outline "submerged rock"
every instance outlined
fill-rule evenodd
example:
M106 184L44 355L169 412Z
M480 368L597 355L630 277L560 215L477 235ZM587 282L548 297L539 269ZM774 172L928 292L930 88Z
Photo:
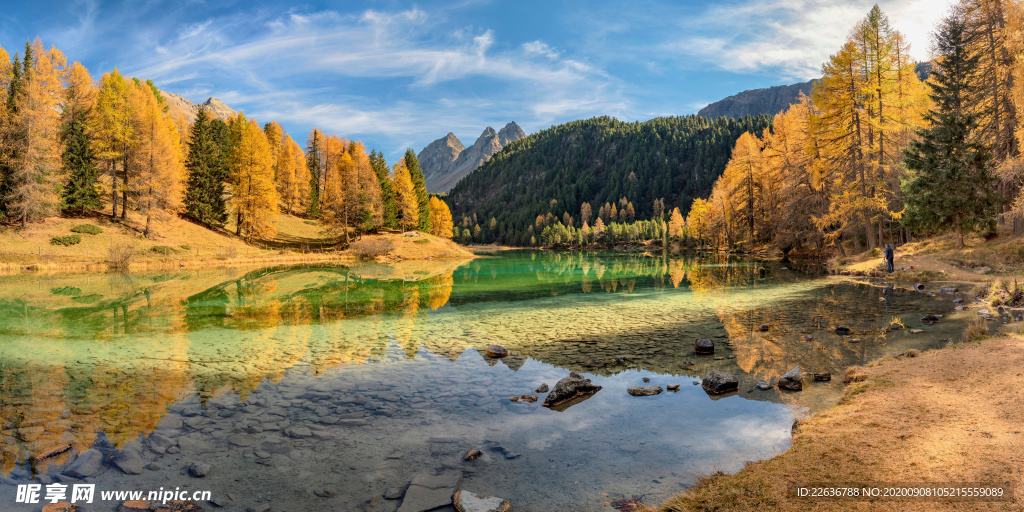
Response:
M204 463L195 463L188 467L188 472L190 476L198 478L202 478L208 475L212 468L210 464Z
M940 288L937 293L943 294L947 294L951 295L959 293L959 292L958 288Z
M112 459L112 463L125 473L133 475L140 474L145 464L140 454L134 448L125 448Z
M428 473L420 474L413 478L405 493L403 501L397 512L424 512L453 504L453 495L455 490L462 478L462 471L445 471L435 475Z
M468 491L460 490L455 493L453 502L455 507L458 512L507 512L510 507L509 502L501 498L490 496L478 496Z
M794 391L798 391L802 390L803 381L803 377L799 366L797 366L779 378L778 383L779 389L785 389Z
M602 389L602 386L596 386L588 379L584 378L576 372L571 372L569 377L564 378L558 381L547 396L543 404L546 407L554 407L571 401L574 399L591 395Z
M78 505L65 502L58 502L54 503L48 504L42 508L42 512L78 512L79 510Z
M647 385L645 386L633 386L628 388L627 391L630 395L635 396L650 396L660 394L663 390L660 386L656 385Z
M102 464L103 456L101 452L95 449L89 449L84 452L65 469L62 473L75 478L86 478L94 476L102 470Z
M839 325L841 326L836 327L834 331L835 334L843 336L844 335L848 335L852 332L850 328L844 325Z
M736 376L728 373L717 370L711 370L702 380L701 385L706 392L713 394L721 394L738 390L738 380Z
M698 354L713 354L715 349L714 343L712 340L704 338L706 339L699 339L695 341L695 352Z
M499 358L504 357L509 355L509 351L505 347L498 345L488 345L486 348L486 354L490 357L495 358Z

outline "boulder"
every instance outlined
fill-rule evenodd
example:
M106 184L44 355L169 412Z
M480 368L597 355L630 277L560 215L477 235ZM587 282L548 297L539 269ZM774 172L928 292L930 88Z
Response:
M486 349L486 354L490 357L495 358L499 358L504 357L509 355L509 351L505 347L498 345L488 345Z
M697 339L695 342L695 352L698 354L713 354L715 349L714 342L709 339Z
M813 376L814 381L829 381L831 380L831 376L830 372L825 372L821 373L814 373Z
M676 392L674 391L679 391L681 385L677 384L670 384L666 386L666 390Z
M839 326L835 328L834 332L835 334L843 336L848 335L852 332L850 328L844 325L839 325Z
M766 332L770 330L770 325L768 324L762 324L759 326L759 330L762 332Z
M94 476L99 473L102 469L103 456L101 452L95 449L89 449L84 452L69 465L62 473L75 478L86 478Z
M721 394L738 390L738 380L736 376L728 373L717 370L711 370L702 380L701 384L704 390L711 394Z
M535 393L546 393L550 390L549 386L545 383L544 383L535 389Z
M510 508L509 502L501 498L490 496L478 496L473 493L463 490L459 490L455 495L453 500L455 508L458 512L507 512Z
M778 385L780 389L785 389L794 391L798 391L802 390L803 378L800 367L797 366L779 378Z
M588 379L584 378L576 372L571 372L569 376L558 381L547 396L543 404L546 407L554 407L571 401L577 398L591 395L602 389L602 386L596 386Z
M647 385L645 386L633 386L628 388L627 391L630 395L635 396L650 396L660 394L663 390L660 386L656 385Z

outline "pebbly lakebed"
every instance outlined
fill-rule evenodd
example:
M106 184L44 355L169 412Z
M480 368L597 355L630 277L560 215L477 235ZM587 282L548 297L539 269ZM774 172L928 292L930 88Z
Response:
M959 338L967 315L954 311L953 297L903 285L856 283L820 275L816 267L801 262L765 263L716 255L681 258L616 254L514 251L410 274L379 264L293 266L154 274L2 277L0 285L0 510L38 510L41 504L16 504L18 485L95 483L97 498L81 510L117 510L122 500L100 501L99 491L159 490L209 491L213 499L196 503L205 510L310 510L393 511L454 510L443 501L456 489L506 498L514 511L610 511L633 499L655 504L693 484L699 476L717 471L736 472L746 462L771 457L789 448L793 420L837 402L845 368L914 349L937 348ZM576 371L603 389L566 407L546 408L541 403L509 401L566 377ZM834 380L816 383L807 374L802 392L757 388L758 381L772 382L797 365L805 372L831 372ZM738 391L712 397L697 383L711 369L737 375ZM626 388L647 383L680 388L644 398L629 395ZM714 355L695 355L694 342L703 337L715 343ZM491 359L484 350L493 343L509 349L509 356ZM922 324L925 314L943 315L936 324ZM833 334L839 324L851 328L849 337Z

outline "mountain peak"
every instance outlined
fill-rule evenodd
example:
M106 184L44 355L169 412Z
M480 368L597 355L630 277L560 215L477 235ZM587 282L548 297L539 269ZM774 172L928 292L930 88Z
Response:
M478 167L510 142L525 137L525 133L514 122L510 122L499 132L492 127L486 127L472 146L466 148L453 133L449 132L445 137L433 141L417 155L429 192L447 192L464 176Z
M194 120L196 115L201 107L206 108L208 114L212 117L226 121L238 113L229 107L222 101L215 97L211 97L201 104L194 103L178 94L160 90L161 94L167 101L172 115L184 117L190 122Z

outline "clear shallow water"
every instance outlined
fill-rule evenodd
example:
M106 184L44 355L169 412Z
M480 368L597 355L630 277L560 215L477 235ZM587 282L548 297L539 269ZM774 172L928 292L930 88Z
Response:
M462 471L462 489L509 498L516 511L613 510L606 502L636 496L655 503L689 486L701 473L738 470L745 461L765 458L787 449L794 416L833 404L841 392L839 377L846 367L910 349L936 347L958 337L963 324L953 315L930 327L917 320L925 313L950 314L952 298L834 280L774 263L761 278L758 264L714 257L697 260L618 255L515 252L473 261L458 268L322 267L289 267L147 275L20 277L0 281L0 509L34 510L13 505L15 483L70 481L62 472L77 454L94 447L110 457L132 452L140 474L128 474L108 461L89 481L105 491L183 486L210 491L231 511L269 502L275 510L395 510L401 501L381 497L389 488L404 488L415 475L443 470ZM562 412L507 400L565 376L577 370L605 389ZM806 371L831 371L838 379L830 383L806 382L802 393L754 390L758 380L771 380L798 364ZM693 383L711 368L739 374L740 392L712 399ZM625 387L642 384L643 376L655 384L683 384L679 392L641 398L628 396ZM500 361L486 358L482 349L492 342L508 347L513 355ZM715 339L715 356L693 355L694 338ZM189 476L186 467L195 462L210 463L211 473L202 479ZM179 453L166 453L152 441L154 431L175 444ZM857 343L830 333L838 324L851 326ZM474 447L486 454L475 462L461 460ZM908 329L880 330L901 325L925 330L911 335Z

